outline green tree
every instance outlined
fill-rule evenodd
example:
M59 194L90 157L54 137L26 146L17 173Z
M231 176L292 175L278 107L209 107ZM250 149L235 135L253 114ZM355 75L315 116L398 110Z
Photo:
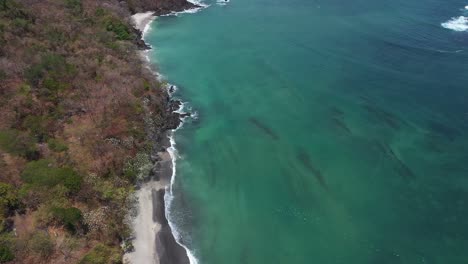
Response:
M18 196L17 198L16 190L11 185L4 183L0 183L0 232L3 231L5 224L6 217L15 209L18 207L19 203Z
M59 184L63 184L70 192L76 192L80 190L82 182L82 178L72 169L68 167L58 168L54 166L52 160L43 159L36 161L32 161L27 164L21 175L22 180L34 186L39 187L51 187L55 186Z
M120 253L119 250L112 248L102 244L98 244L86 255L83 258L79 263L80 264L114 264L121 263Z
M0 245L0 263L3 263L8 262L14 260L15 257L10 247L6 245Z
M34 64L28 68L25 72L25 76L30 83L34 86L39 85L42 80L46 77L55 79L55 81L49 83L49 85L61 87L65 85L61 83L59 86L56 82L71 75L75 72L75 68L71 65L67 63L64 57L58 54L50 53L46 53L42 55L40 63Z
M69 208L53 208L52 211L54 218L66 227L70 232L75 233L77 229L81 226L82 220L82 215L81 211L77 208L73 207Z
M14 155L18 155L27 158L33 158L37 156L37 149L35 143L36 143L34 139L24 134L19 132L20 131L9 129L11 130L0 130L0 149L1 149L9 153Z
M62 141L57 139L50 138L47 143L50 149L56 152L62 152L68 150L68 148L66 144Z
M32 115L28 115L23 121L23 127L24 127L29 130L31 135L36 138L39 142L43 142L47 139L48 135L47 126L49 122L45 116Z
M105 24L107 31L109 31L113 32L118 40L131 40L133 36L130 27L126 24L119 20L115 18L107 18Z
M82 13L83 9L82 3L81 0L65 0L65 4L68 9L70 9L73 14L78 14Z
M13 236L9 234L4 233L0 235L0 263L5 263L14 260L15 256L14 255L13 249L14 241Z
M0 182L0 207L3 211L9 208L13 208L17 207L18 203L18 200L15 188L9 184Z

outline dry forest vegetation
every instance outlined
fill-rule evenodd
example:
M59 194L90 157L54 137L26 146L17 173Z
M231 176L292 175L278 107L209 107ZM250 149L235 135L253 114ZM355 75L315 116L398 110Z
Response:
M141 63L137 54L139 34L130 24L131 3L115 0L100 1L90 0L0 0L0 247L0 263L121 263L123 251L131 249L131 244L126 241L131 235L125 220L141 163L150 161L148 157L152 147L148 138L148 123L160 125L167 114L167 96L161 86Z

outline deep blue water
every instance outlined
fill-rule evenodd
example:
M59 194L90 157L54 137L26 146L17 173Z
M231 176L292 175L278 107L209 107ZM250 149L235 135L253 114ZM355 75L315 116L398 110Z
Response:
M189 121L175 134L179 156L174 191L176 196L170 214L182 235L182 240L193 252L201 264L277 263L364 264L468 263L468 32L451 30L440 25L452 18L464 15L465 1L407 0L385 1L381 0L329 1L305 0L233 0L223 6L208 2L211 6L195 14L157 18L146 38L154 47L151 57L168 80L179 87L177 96L188 102L187 107L197 112L197 118Z

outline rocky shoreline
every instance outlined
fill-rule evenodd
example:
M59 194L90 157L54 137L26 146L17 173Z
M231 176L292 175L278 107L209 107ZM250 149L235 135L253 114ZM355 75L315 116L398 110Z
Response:
M138 244L135 248L135 251L126 254L125 259L135 264L144 261L148 261L152 257L152 263L159 264L191 264L186 249L177 242L174 236L166 216L165 199L164 201L165 192L169 189L173 172L173 163L168 148L171 147L168 133L180 126L182 118L190 115L190 113L180 113L176 111L180 109L182 102L170 98L173 91L172 87L167 87L167 95L163 104L165 107L165 114L163 120L155 121L151 115L151 111L147 111L147 135L153 143L151 155L151 162L154 164L147 178L142 181L139 185L140 190L138 192L144 193L146 190L146 195L151 194L152 211L152 215L154 238L154 256L148 256L148 252L144 253L138 251ZM132 15L135 25L134 29L137 36L134 42L137 47L144 52L152 48L143 40L144 29L155 17L199 7L184 0L166 2L164 1L149 1L148 5L144 4L140 7L131 11L147 12ZM147 102L151 102L154 98L146 98ZM148 199L140 195L138 199ZM147 65L150 61L142 61ZM140 210L145 209L140 204ZM135 241L139 238L137 233L136 236ZM147 10L157 10L155 11L145 11ZM147 260L143 260L146 256Z

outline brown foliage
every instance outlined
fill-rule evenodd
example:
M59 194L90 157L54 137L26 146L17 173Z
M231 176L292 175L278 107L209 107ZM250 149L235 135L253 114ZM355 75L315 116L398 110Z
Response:
M13 218L19 234L17 239L16 256L18 263L69 263L70 258L75 262L99 241L118 249L120 239L127 230L123 222L125 207L121 199L104 192L118 188L129 191L131 184L123 175L126 161L134 157L144 144L146 139L133 133L145 129L142 102L143 98L152 98L150 106L155 118L163 119L167 102L166 94L151 74L142 65L133 42L118 40L116 34L105 29L106 18L130 27L126 5L117 0L100 1L82 0L82 8L72 9L62 0L22 0L20 9L24 17L16 21L8 11L0 12L0 25L6 25L0 33L0 109L0 130L13 129L33 138L37 148L36 156L19 157L0 149L0 181L22 188L21 173L29 159L50 159L57 166L69 166L85 177L96 174L97 180L92 183L85 180L81 190L72 195L66 192L56 200L50 200L47 190L37 189L30 191L26 187L22 192L26 214L18 214ZM74 248L64 246L66 234L53 222L47 222L49 203L58 203L62 206L73 206L85 212L91 212L105 207L107 219L112 226L98 235L78 238L81 242ZM28 249L28 241L41 228L48 228L52 245L45 254L41 248ZM171 7L159 1L132 0L128 2L140 11L144 4L166 10ZM52 151L48 143L50 138L63 143L67 147L59 151ZM181 9L186 1L173 1ZM54 192L60 193L58 186Z

